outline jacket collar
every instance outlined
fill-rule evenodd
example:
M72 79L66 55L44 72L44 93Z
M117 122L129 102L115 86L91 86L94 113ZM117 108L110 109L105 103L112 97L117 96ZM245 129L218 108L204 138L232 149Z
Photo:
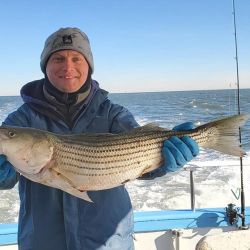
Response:
M92 79L91 85L90 92L88 96L81 103L79 98L78 103L75 107L70 119L60 112L60 108L59 103L50 103L45 97L43 90L44 83L45 79L37 80L26 84L22 87L21 92L21 96L24 102L32 108L37 112L42 114L50 118L59 122L61 121L65 123L70 127L74 127L77 122L78 118L83 116L89 110L91 105L91 114L95 115L94 109L95 111L107 98L108 92L99 88L99 83Z

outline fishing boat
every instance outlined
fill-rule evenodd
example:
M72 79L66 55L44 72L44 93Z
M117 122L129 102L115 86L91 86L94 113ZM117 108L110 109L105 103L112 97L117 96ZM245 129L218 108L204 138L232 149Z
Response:
M243 227L239 224L237 213L237 209L231 204L226 208L208 208L193 210L175 210L157 211L135 212L134 215L134 241L136 250L190 250L194 249L201 250L210 249L217 250L228 249L226 250L234 249L243 250L250 249L250 232L247 226ZM17 223L11 224L0 224L0 250L17 250ZM245 211L245 221L246 225L250 223L250 207L247 207Z

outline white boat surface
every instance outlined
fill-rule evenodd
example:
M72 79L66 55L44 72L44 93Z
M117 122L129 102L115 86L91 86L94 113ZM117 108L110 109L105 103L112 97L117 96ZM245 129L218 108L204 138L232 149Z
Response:
M231 250L235 249L240 250L250 249L250 230L244 230L240 228L240 219L237 225L232 226L229 222L225 208L205 208L203 209L198 209L194 211L190 210L174 210L156 211L134 212L134 234L135 250L209 250L220 250L224 249ZM17 223L11 224L0 224L0 250L17 250ZM247 207L245 211L245 219L246 227L250 222L250 207Z

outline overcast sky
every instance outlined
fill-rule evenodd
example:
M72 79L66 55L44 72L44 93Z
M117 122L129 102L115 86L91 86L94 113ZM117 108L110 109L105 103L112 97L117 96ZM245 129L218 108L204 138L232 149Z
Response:
M94 57L95 69L93 78L98 81L101 87L111 92L169 91L178 90L211 89L221 89L234 88L236 81L235 54L232 4L231 0L139 0L46 0L40 1L28 0L24 1L16 0L9 1L3 0L0 4L1 37L0 41L1 59L0 63L1 83L1 90L0 95L19 95L19 90L23 84L43 77L39 64L41 52L46 38L53 32L62 27L77 27L83 30L89 37ZM240 82L241 88L250 88L250 0L235 0L238 42L238 47Z

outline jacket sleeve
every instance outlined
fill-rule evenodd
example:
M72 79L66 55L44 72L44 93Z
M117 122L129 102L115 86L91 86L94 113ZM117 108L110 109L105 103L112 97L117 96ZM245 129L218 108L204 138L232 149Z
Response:
M113 110L112 114L116 114L113 117L111 125L111 133L119 133L128 131L136 127L139 127L139 125L136 121L134 117L131 113L130 111L129 111L125 108L119 105L114 104L112 108Z
M8 116L2 124L3 125L28 127L28 118L25 112L25 109L22 108L22 105L18 110L8 115ZM4 168L6 178L5 179L1 179L0 184L0 189L2 190L6 189L10 189L14 187L17 182L18 182L20 174L15 170L14 169L12 165L9 162L7 163L8 167Z

